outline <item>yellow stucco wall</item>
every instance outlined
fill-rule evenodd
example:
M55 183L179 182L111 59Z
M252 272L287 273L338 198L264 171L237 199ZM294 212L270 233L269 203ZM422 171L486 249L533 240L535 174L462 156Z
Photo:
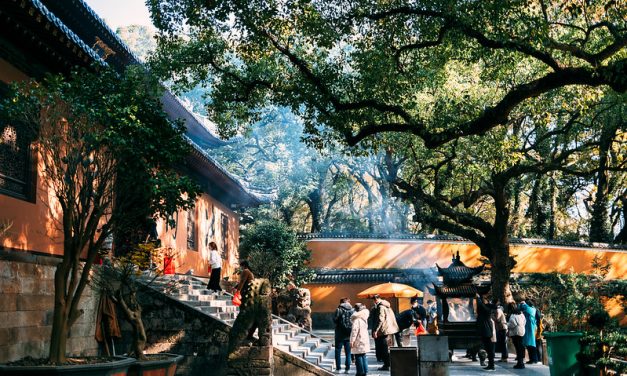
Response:
M427 268L434 267L436 263L444 267L450 264L452 254L459 251L462 261L469 266L479 266L480 253L477 246L471 243L415 240L416 241L400 240L357 240L317 239L308 241L308 247L312 252L312 267L323 267L344 269L375 268ZM578 248L559 246L536 246L512 244L511 252L518 262L513 272L568 272L572 270L576 272L590 272L593 256L600 254L613 265L607 279L627 279L627 251L600 249Z
M385 240L315 239L308 241L308 247L312 252L311 266L315 268L335 268L340 269L429 268L434 267L436 263L446 268L451 262L451 256L459 251L462 261L469 266L479 266L480 251L474 243L418 240ZM513 272L576 272L589 273L592 269L591 265L593 257L600 254L612 264L607 279L627 279L627 251L600 249L579 248L559 246L535 246L513 244L510 250L518 262ZM354 302L359 301L370 307L371 301L356 299L356 294L377 283L349 283L333 285L313 284L304 286L311 291L313 313L333 312L342 297L350 297ZM627 325L627 318L615 298L605 302L609 313L614 317L618 318L622 325ZM402 298L398 303L401 310L408 305ZM425 300L433 297L425 291Z
M195 206L196 230L196 250L187 249L187 225L188 215L186 211L179 211L175 217L177 225L174 229L167 227L165 221L160 220L157 225L157 231L164 247L171 247L177 250L174 262L177 273L186 273L193 269L193 275L207 276L209 253L208 243L212 241L216 242L219 253L224 249L221 219L223 214L228 217L228 231L226 239L228 254L222 265L222 276L230 276L234 271L234 265L238 263L239 229L239 220L237 215L231 210L207 194L202 194L198 199Z

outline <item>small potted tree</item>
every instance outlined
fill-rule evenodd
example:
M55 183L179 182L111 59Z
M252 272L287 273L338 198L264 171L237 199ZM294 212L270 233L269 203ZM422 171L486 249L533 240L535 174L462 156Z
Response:
M146 354L147 336L145 327L142 318L142 307L137 298L137 294L141 278L147 284L151 283L162 273L154 266L160 264L160 259L165 257L161 249L157 248L153 242L136 245L124 255L105 259L102 266L97 272L92 284L94 289L110 298L116 303L126 320L132 328L133 337L131 343L131 348L128 355L137 359L137 362L132 365L129 371L129 375L139 375L152 374L156 372L160 375L174 375L177 365L184 356L166 353Z
M54 279L54 306L48 358L40 361L47 367L31 369L33 373L52 374L54 366L65 367L85 361L68 361L67 342L72 326L82 314L81 299L91 277L92 267L98 253L107 239L139 215L146 212L164 218L180 208L186 208L193 204L199 187L189 178L176 171L191 150L183 137L184 129L181 123L169 121L160 101L163 88L141 67L130 67L122 72L100 66L89 69L77 69L68 76L52 75L37 82L21 82L14 85L11 93L0 105L0 109L9 121L31 130L35 136L39 156L41 181L49 192L47 203L53 212L51 218L58 218L63 240L62 258L56 269ZM28 371L17 366L0 366L0 373L9 375L13 372L22 375Z

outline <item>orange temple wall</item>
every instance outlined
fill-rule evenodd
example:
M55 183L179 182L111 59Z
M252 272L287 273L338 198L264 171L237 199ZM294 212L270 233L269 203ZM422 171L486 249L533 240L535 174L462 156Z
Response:
M450 264L452 254L459 251L462 262L469 266L480 266L480 251L474 243L421 240L358 240L316 239L308 241L308 247L312 252L311 266L315 268L353 269L404 268L432 268L436 263L444 268ZM511 252L518 262L513 272L556 272L566 273L570 271L588 273L592 271L592 259L599 254L609 261L612 266L607 279L627 279L627 251L621 250L581 248L558 246L543 246L511 244ZM334 312L341 297L350 297L353 302L360 301L370 306L371 302L357 299L355 294L377 283L347 283L334 285L318 284L310 284L305 286L311 290L312 306L313 312ZM627 321L616 301L609 301L606 305L609 312L620 319L623 325L627 325ZM401 298L400 310L408 304Z

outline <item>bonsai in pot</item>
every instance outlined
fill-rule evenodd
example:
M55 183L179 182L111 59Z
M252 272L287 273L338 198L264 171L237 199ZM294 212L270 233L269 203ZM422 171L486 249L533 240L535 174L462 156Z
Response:
M101 65L90 69L77 69L68 76L50 75L37 82L26 81L15 84L7 98L0 103L0 109L7 119L28 128L35 136L39 156L41 180L48 192L46 203L59 223L62 237L62 258L56 269L54 277L54 304L49 352L47 363L51 365L67 365L67 341L72 326L83 313L81 309L81 298L91 278L92 265L98 253L107 239L130 221L148 214L165 218L178 209L192 206L198 191L197 185L174 169L188 155L189 147L183 136L184 129L181 124L170 121L163 110L161 101L162 87L140 67L130 67L121 73Z
M142 307L138 299L138 290L140 286L140 279L149 286L162 272L154 267L155 263L160 264L157 260L163 255L160 249L155 247L155 243L145 243L138 245L123 255L115 257L106 258L93 280L93 286L100 293L112 299L120 309L132 329L132 340L128 355L139 360L131 368L129 375L142 375L144 371L162 369L164 374L173 374L176 369L176 364L181 360L183 356L165 353L155 354L146 354L147 338L146 330L142 317Z
M627 372L627 330L619 326L616 320L610 319L609 314L604 310L598 310L590 314L588 321L590 329L579 341L583 350L577 356L577 358L584 368L588 375L600 376L611 375L615 374L620 375Z

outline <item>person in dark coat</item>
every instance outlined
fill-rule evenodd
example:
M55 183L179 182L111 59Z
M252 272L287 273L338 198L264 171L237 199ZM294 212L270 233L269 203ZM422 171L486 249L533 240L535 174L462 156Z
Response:
M493 337L495 337L495 331L494 322L492 319L492 311L497 308L492 304L484 302L484 298L478 294L476 294L477 302L477 329L483 345L488 355L488 366L483 369L488 370L495 370L495 340L493 343Z
M351 357L350 336L352 327L352 323L350 321L350 317L354 312L354 310L350 303L350 298L342 298L338 307L335 312L333 320L335 324L335 349L336 369L341 371L341 352L343 347L344 349L346 358L345 361L345 373L348 373L351 365ZM344 323L347 322L344 316L348 317L351 326L347 327Z
M418 326L420 321L426 329L426 318L427 316L425 308L420 305L418 298L415 297L410 300L411 304L411 308L407 310L400 312L396 317L396 321L399 328L399 332L394 335L398 347L402 347L402 331L408 329L413 325Z

